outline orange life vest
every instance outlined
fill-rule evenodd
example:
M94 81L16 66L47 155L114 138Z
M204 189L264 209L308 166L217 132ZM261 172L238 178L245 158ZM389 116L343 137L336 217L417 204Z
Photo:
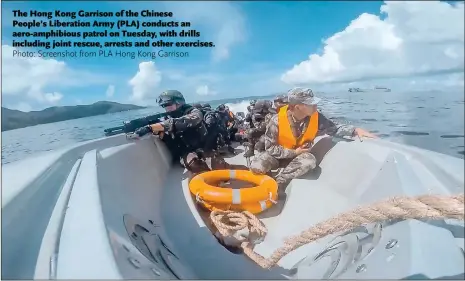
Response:
M230 111L228 111L229 115L232 120L234 120L234 114ZM228 121L228 126L230 126L234 124L230 121L229 123Z
M318 130L318 112L316 111L311 115L309 123L307 127L299 138L294 137L292 132L290 123L288 119L287 112L288 106L286 105L281 108L278 114L278 141L279 145L289 149L294 149L308 142L313 142L317 134Z

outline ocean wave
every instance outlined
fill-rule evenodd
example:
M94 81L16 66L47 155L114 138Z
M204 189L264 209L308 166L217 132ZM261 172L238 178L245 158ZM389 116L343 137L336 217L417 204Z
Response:
M247 111L247 106L251 105L250 104L250 100L242 100L242 101L235 103L227 103L224 105L228 106L231 111L236 114L238 112L244 112L246 115Z
M247 108L250 104L251 99L247 99L236 102L225 103L226 107L227 105L231 111L235 113L239 112L243 112L245 113L247 112ZM319 103L319 108L320 108L324 111L329 113L329 114L337 112L341 107L338 102L333 102L323 98L322 99L321 103Z

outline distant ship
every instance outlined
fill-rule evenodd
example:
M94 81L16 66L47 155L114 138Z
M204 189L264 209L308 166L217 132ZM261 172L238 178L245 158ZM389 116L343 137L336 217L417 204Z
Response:
M391 92L391 89L384 87L375 86L373 89L369 89L355 88L349 88L348 92L374 92L372 91L381 92Z
M391 92L391 89L384 87L380 87L376 86L374 89L375 91L390 92Z

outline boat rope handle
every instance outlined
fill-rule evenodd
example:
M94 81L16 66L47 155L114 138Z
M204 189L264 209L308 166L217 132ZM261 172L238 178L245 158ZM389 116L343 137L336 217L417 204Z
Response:
M269 192L269 199L268 200L274 204L275 204L279 203L277 201L272 199L272 192Z
M286 239L283 246L274 251L267 259L253 251L253 244L250 240L241 242L241 246L245 254L251 259L263 268L268 269L274 266L286 255L304 245L308 244L328 235L352 230L362 225L367 224L394 219L431 219L435 220L442 219L451 219L464 220L464 194L456 195L426 195L415 197L394 197L365 206L360 206L352 210L337 215L317 224L295 236ZM249 228L250 233L254 232L263 238L267 234L267 229L259 219L249 212L244 212L222 211L211 211L210 218L222 236L232 236L234 232L245 228Z
M200 193L201 192L197 192L196 195L196 201L200 203L204 203L204 200L201 198Z

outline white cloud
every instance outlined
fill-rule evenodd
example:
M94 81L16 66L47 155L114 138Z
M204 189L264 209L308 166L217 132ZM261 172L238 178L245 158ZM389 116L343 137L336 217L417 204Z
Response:
M239 43L244 41L247 33L245 23L245 18L242 13L236 5L232 3L224 1L218 2L183 1L181 2L167 1L163 2L166 6L179 20L192 22L195 27L204 34L207 39L212 41L216 45L212 50L212 59L216 62L228 59L230 55L232 47Z
M49 103L52 104L54 104L61 100L63 97L64 96L60 93L56 92L52 93L47 93L43 95L45 100Z
M205 85L197 87L196 91L197 95L205 96L210 95L216 95L217 93L217 92L210 89L208 85Z
M303 84L352 81L392 77L403 77L432 74L445 73L464 72L464 3L451 4L437 1L391 1L385 3L381 8L381 12L387 16L383 19L376 15L364 13L354 20L342 31L335 34L324 41L325 46L322 54L311 54L308 59L296 65L281 76L282 81L291 84Z
M44 104L55 104L63 98L62 94L56 91L58 87L76 87L97 84L104 82L105 78L100 75L70 68L64 61L60 61L53 59L45 59L38 57L27 57L13 56L13 52L17 49L8 45L2 45L2 97L13 96L22 100L28 104L32 102Z
M288 86L280 80L281 69L273 69L273 65L266 65L264 66L249 66L247 73L241 70L235 72L225 71L203 72L197 71L191 69L187 70L171 69L163 69L163 86L170 88L174 88L182 92L188 101L196 101L198 98L198 92L203 93L199 88L204 88L207 84L210 95L213 91L217 95L221 95L221 98L231 98L252 95L262 95L273 94L288 90Z
M115 86L113 85L109 85L106 91L106 97L110 98L113 97L115 90Z
M162 79L161 73L156 67L154 61L149 61L147 62L143 62L139 64L139 69L135 76L130 79L129 84L132 88L132 94L130 98L132 101L141 102L155 94L155 90L159 85Z
M66 66L64 62L59 61L52 59L46 60L36 57L31 58L17 57L13 57L13 51L17 49L7 45L2 45L2 95L16 95L25 93L30 97L42 102L47 101L43 92L43 88L48 85L53 85L59 81L60 74L64 72Z
M199 85L210 85L207 87L211 88L213 86L216 90L219 86L224 85L224 76L219 73L212 73L196 71L195 70L163 69L164 78L166 77L165 85L170 88L174 87L182 92L187 94L193 91L191 90L199 88Z

